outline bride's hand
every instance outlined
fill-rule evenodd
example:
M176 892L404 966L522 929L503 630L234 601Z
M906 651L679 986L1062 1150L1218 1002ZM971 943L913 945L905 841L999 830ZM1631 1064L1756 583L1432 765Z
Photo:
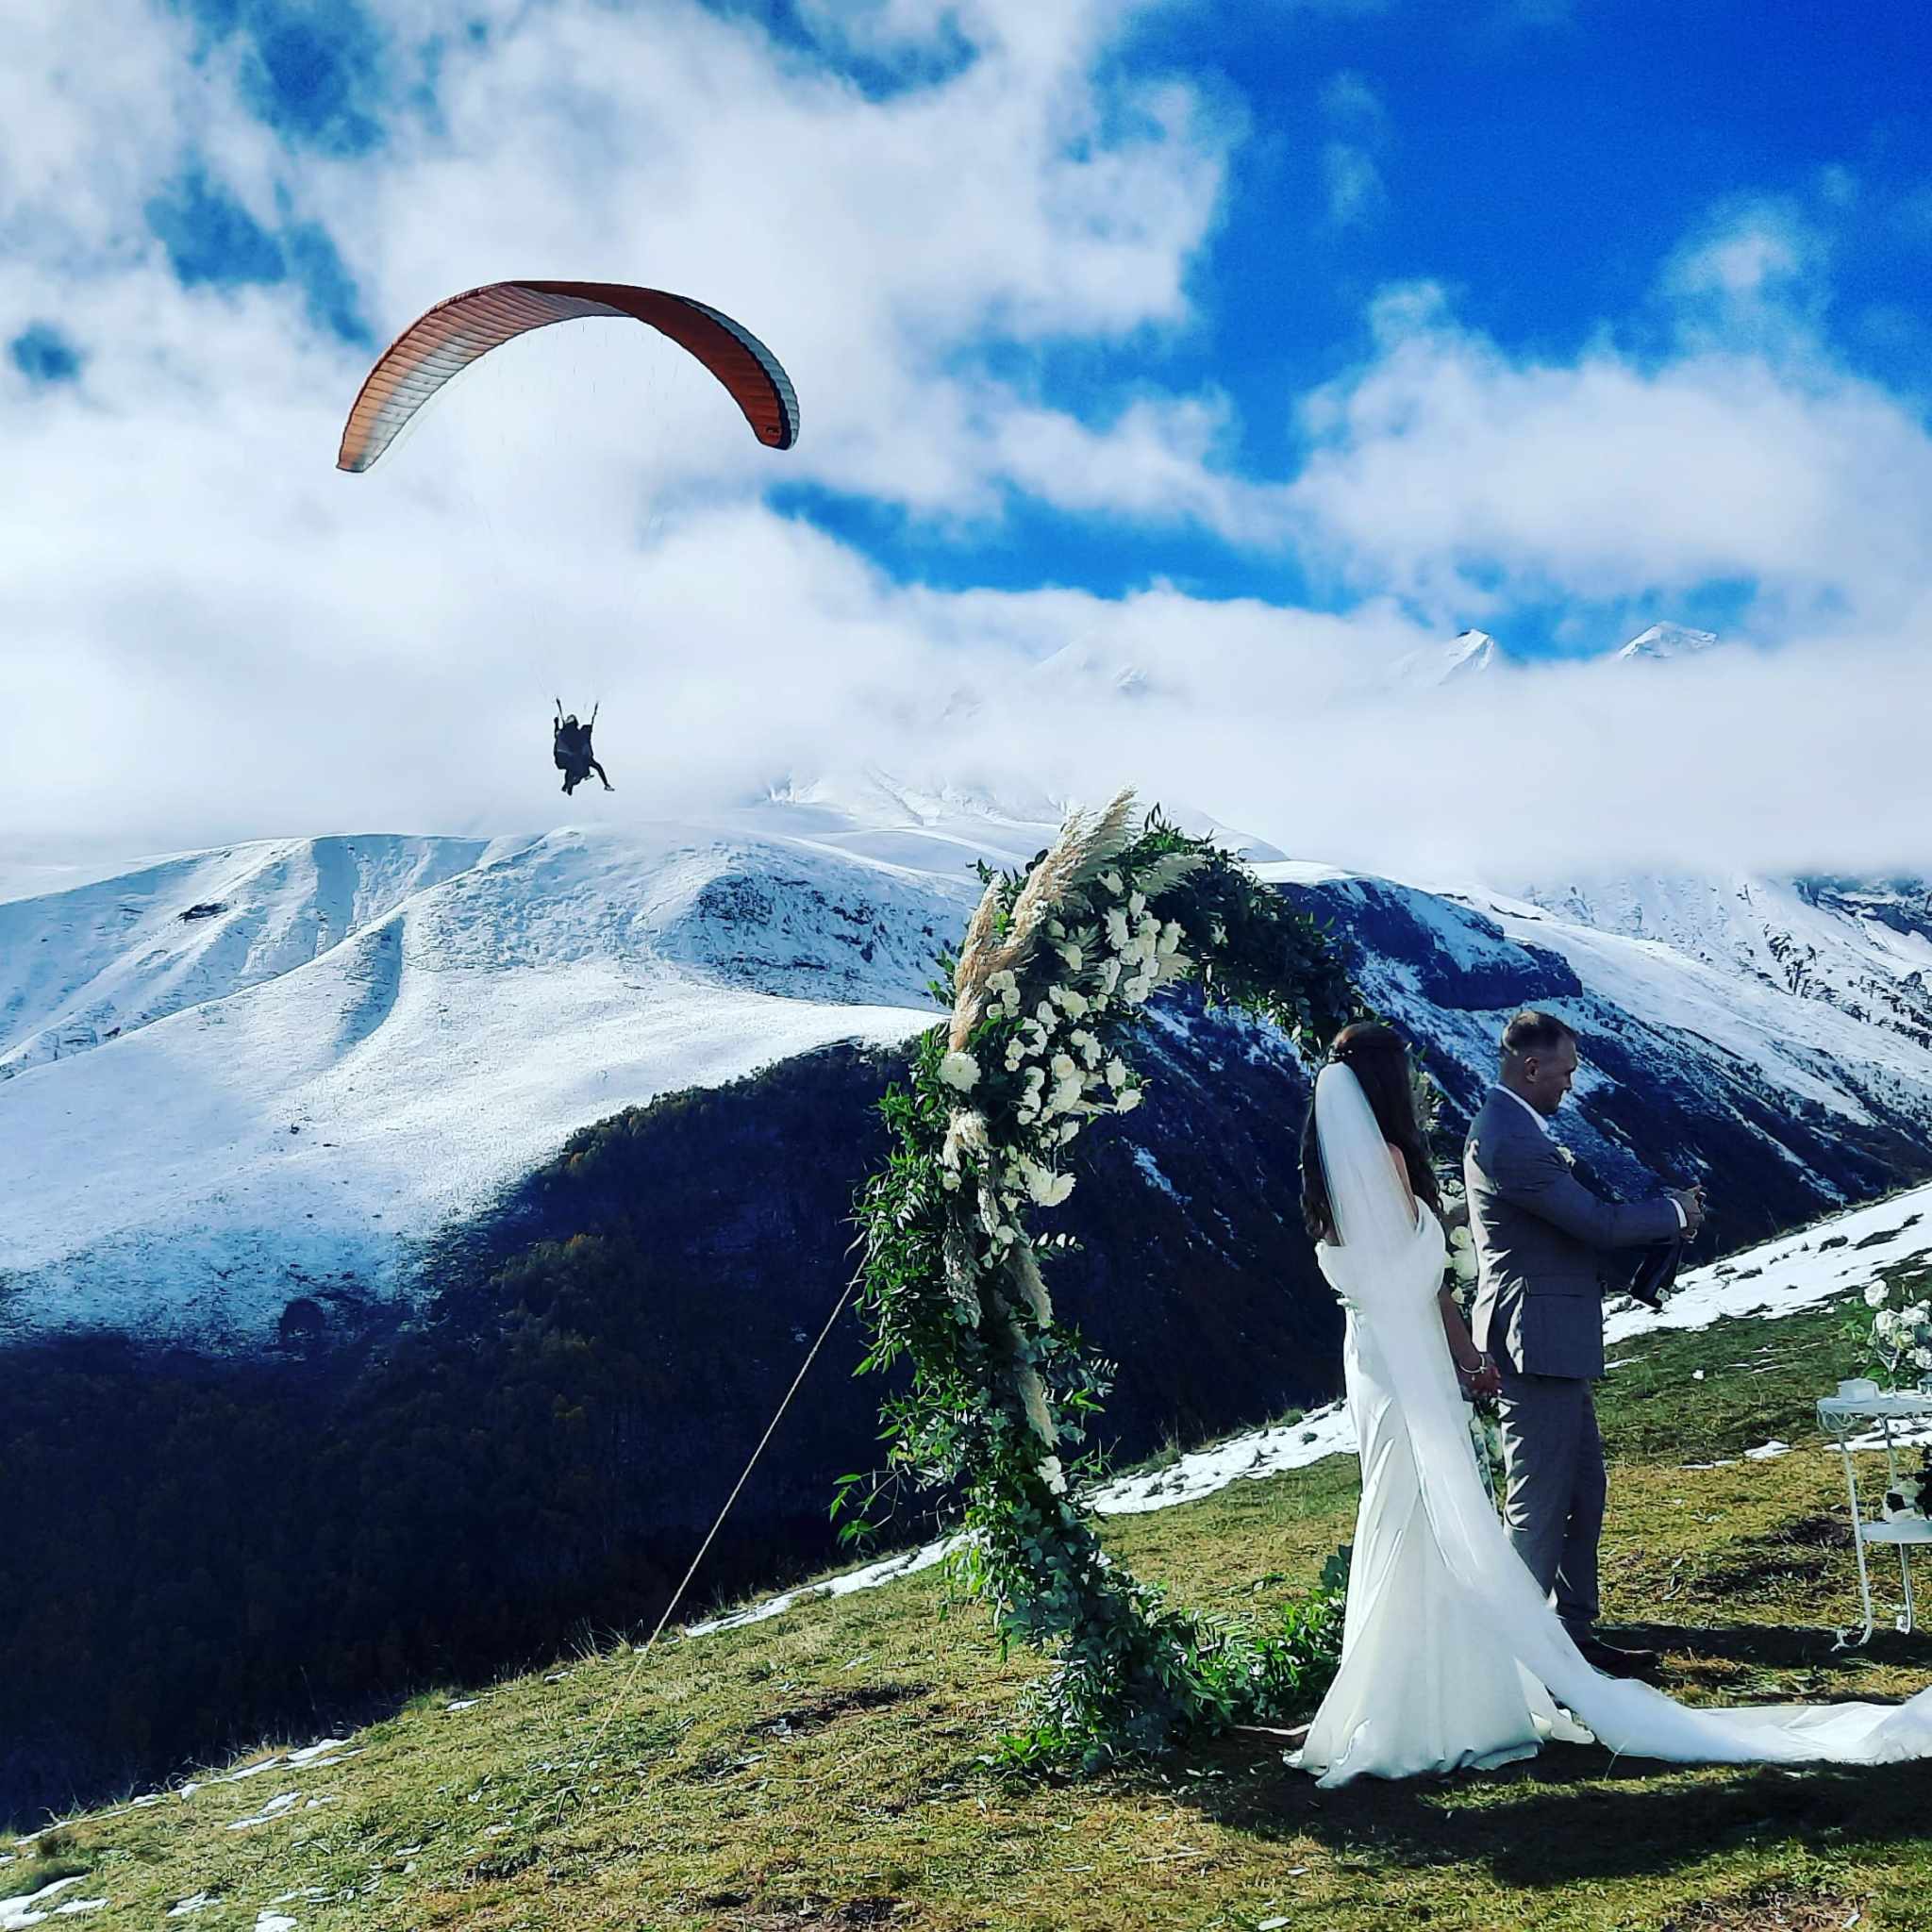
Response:
M1501 1376L1492 1357L1485 1353L1473 1368L1457 1363L1457 1379L1465 1393L1472 1395L1498 1395L1501 1391Z

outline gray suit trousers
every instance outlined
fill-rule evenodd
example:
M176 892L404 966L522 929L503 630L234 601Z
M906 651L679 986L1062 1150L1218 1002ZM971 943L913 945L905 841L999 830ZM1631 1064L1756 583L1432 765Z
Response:
M1500 1427L1507 1469L1505 1521L1510 1542L1572 1634L1579 1640L1589 1635L1600 1611L1598 1545L1605 1512L1607 1474L1590 1380L1524 1374L1501 1357Z

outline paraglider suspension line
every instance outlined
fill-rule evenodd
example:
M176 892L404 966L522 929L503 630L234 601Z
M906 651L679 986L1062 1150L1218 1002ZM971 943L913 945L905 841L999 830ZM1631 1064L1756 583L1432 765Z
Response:
M847 1284L832 1312L806 1356L777 1408L678 1585L664 1608L647 1641L636 1656L592 1740L593 1747L601 1740L616 1709L629 1694L639 1671L670 1620L805 1377L851 1297L859 1278L856 1276Z

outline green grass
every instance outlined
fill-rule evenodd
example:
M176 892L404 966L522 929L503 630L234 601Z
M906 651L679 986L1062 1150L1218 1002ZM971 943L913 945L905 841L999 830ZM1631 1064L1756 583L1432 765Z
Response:
M1282 1764L1279 1738L1239 1733L1142 1771L1078 1783L1006 1780L984 1761L1039 1663L998 1656L975 1609L941 1616L933 1574L707 1639L586 1658L478 1690L426 1694L352 1740L360 1753L339 1765L211 1786L139 1809L74 1819L0 1869L0 1897L83 1871L66 1897L108 1897L85 1925L155 1927L176 1900L205 1890L217 1902L183 1925L250 1928L275 1899L303 1932L420 1928L786 1932L866 1926L1094 1932L1412 1925L1690 1932L1932 1926L1932 1764L1866 1771L1663 1767L1569 1746L1495 1774L1323 1792ZM1666 1650L1669 1688L1690 1700L1896 1698L1932 1679L1932 1641L1881 1632L1866 1652L1832 1648L1857 1600L1840 1475L1810 1409L1840 1371L1842 1308L1626 1343L1602 1404L1613 1460L1606 1616ZM1356 1473L1340 1457L1163 1512L1110 1522L1107 1540L1135 1570L1200 1607L1256 1620L1307 1586L1352 1526ZM1723 1461L1774 1436L1801 1446L1777 1461ZM303 1799L268 1824L227 1829L285 1790Z

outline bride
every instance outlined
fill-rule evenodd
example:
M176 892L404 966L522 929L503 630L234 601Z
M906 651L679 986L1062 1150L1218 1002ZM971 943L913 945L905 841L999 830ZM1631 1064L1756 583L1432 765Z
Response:
M1324 1274L1347 1308L1344 1357L1348 1404L1359 1446L1362 1484L1339 1672L1294 1761L1331 1787L1363 1774L1396 1777L1498 1765L1533 1754L1546 1739L1600 1742L1618 1753L1666 1760L1876 1763L1932 1757L1932 1690L1900 1705L1690 1708L1638 1680L1605 1677L1587 1664L1507 1539L1474 1465L1455 1364L1481 1374L1454 1304L1439 1308L1445 1242L1414 1107L1406 1046L1388 1027L1356 1024L1340 1034L1319 1076L1303 1156L1305 1202Z

